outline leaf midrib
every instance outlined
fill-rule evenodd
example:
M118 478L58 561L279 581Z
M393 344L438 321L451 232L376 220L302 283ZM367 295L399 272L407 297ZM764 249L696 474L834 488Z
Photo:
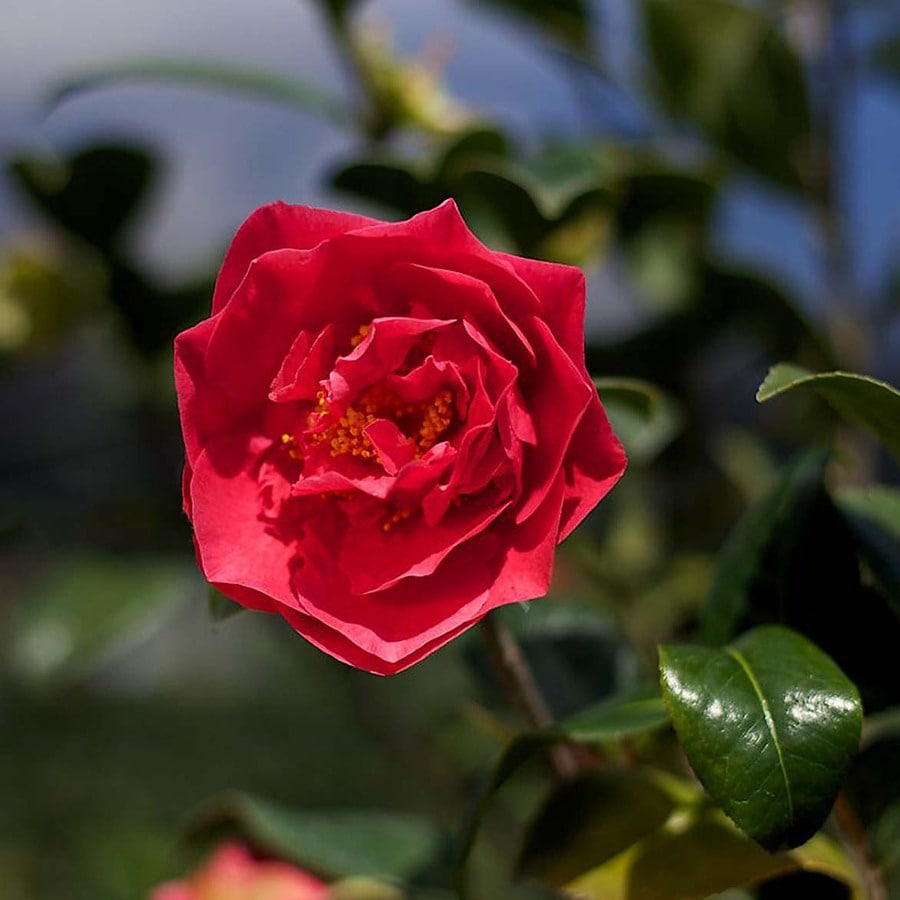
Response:
M790 817L793 818L794 810L791 789L778 734L774 718L759 683L744 656L737 650L728 646L725 651L736 661L750 682L760 704L766 726L771 736L772 742L775 749L785 789L786 799Z

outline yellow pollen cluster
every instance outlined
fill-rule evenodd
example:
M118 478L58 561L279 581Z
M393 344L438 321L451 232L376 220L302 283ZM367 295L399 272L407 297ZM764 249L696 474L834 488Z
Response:
M332 458L348 454L363 459L373 459L377 455L370 441L364 433L364 429L376 419L374 409L361 412L350 405L339 419L324 430L313 435L313 442L317 444L327 443ZM328 405L324 391L320 390L317 394L317 405L313 416L318 418L329 415Z
M283 433L280 438L282 446L286 449L290 458L294 460L302 460L302 452L296 448L294 438L291 434Z
M430 405L425 408L422 423L419 429L416 442L419 451L417 455L421 455L433 446L448 429L452 421L453 409L452 411L453 395L449 389L443 389L435 396Z
M351 348L356 348L364 339L368 334L371 326L364 324L359 329L356 335L351 338L350 342Z
M386 518L382 524L382 529L386 532L390 531L395 525L410 518L412 514L412 508L405 508L396 511Z
M339 418L311 437L313 444L327 444L332 458L348 454L364 460L377 459L377 453L365 432L366 427L379 418L391 419L415 441L415 456L419 458L438 442L441 437L451 426L453 417L453 392L448 389L441 389L432 400L416 403L406 403L382 382L370 388L359 397L354 405L348 406ZM331 415L324 391L320 390L316 398L316 406L309 418L310 425L314 427Z

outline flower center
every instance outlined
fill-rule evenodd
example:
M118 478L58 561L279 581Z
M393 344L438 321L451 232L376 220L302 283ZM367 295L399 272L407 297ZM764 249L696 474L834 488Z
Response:
M412 403L405 401L382 380L369 388L339 414L332 409L323 389L317 393L315 406L307 418L307 438L313 446L326 446L332 458L349 455L365 460L377 459L378 453L364 430L377 419L389 419L415 444L415 458L420 458L439 441L452 425L454 414L454 393L448 388L439 390L431 399Z

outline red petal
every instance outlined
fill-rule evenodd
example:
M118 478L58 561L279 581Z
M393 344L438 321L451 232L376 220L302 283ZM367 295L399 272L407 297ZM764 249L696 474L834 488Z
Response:
M253 212L237 231L227 252L216 282L211 313L216 314L227 304L245 276L253 260L272 250L285 249L309 250L325 240L347 232L380 224L375 220L352 214L276 202L262 207Z

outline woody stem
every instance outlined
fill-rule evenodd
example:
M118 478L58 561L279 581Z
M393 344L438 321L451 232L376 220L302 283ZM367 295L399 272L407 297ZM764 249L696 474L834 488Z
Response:
M522 715L533 729L538 730L549 728L554 724L554 718L542 694L520 646L510 631L502 625L494 613L490 613L481 620L481 631L494 669L510 704ZM570 778L577 774L580 764L572 746L558 743L550 752L550 760L556 774L561 780Z

